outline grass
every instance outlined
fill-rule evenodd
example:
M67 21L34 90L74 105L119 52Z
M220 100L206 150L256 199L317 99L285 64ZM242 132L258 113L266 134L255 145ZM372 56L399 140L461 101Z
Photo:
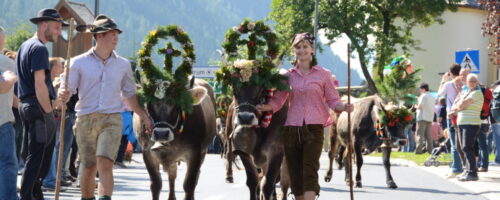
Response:
M430 154L426 153L421 154L417 155L415 153L407 152L392 152L391 154L391 158L396 158L408 160L412 161L418 164L419 165L423 165L423 164L428 157L430 157ZM452 161L451 160L451 156L452 155L443 153L439 155L437 160L443 164L447 164ZM382 157L382 153L373 153L368 155L371 155L369 156ZM494 160L494 154L490 154L489 156L489 160L490 162Z

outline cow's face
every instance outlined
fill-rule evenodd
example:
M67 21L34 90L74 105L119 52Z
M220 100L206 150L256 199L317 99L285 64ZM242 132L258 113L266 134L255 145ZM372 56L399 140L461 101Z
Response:
M239 88L233 87L233 91L235 98L235 108L233 112L233 117L232 121L234 129L231 135L232 144L234 145L233 152L236 154L244 153L249 154L253 153L255 146L257 142L257 136L255 130L255 128L258 124L259 113L257 111L256 105L261 103L262 94L264 90L262 88L255 86L243 86Z
M152 119L154 123L154 127L151 136L151 140L155 143L151 149L156 149L161 147L166 146L175 139L175 135L182 132L183 126L186 119L186 113L181 110L180 107L174 104L170 104L163 101L156 101L158 102L149 103L147 106L147 110ZM192 79L191 83L187 86L193 97L194 105L197 105L203 102L203 101L207 96L207 92L206 88L198 86L193 87L194 79Z
M393 114L395 110L397 113L401 113L400 110L406 110L406 108L404 107L397 107L393 106L383 110L386 114L385 115L387 121L389 122L387 126L385 127L387 132L388 132L391 137L393 143L397 145L405 145L406 143L406 138L405 129L409 122L406 118L405 116L401 116L396 119L394 117L392 118L388 117L390 116L389 112L393 112Z
M233 87L234 94L236 102L235 107L236 115L233 122L236 126L249 127L253 127L258 125L258 120L259 114L257 111L256 105L261 103L262 96L264 90L261 87L244 85L239 88Z

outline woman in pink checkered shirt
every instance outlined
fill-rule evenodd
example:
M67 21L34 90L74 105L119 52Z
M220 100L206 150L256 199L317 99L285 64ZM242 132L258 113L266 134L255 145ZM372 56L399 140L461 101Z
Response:
M288 97L289 105L285 126L283 130L283 140L285 151L285 156L290 176L292 192L297 200L313 200L319 193L320 187L318 181L319 160L321 153L323 141L323 127L332 123L331 117L329 113L329 108L338 112L346 111L351 113L354 108L352 104L346 104L342 103L339 96L330 71L318 65L314 55L314 37L309 33L302 33L295 35L292 41L292 46L296 59L293 63L294 67L287 72L289 79L288 83L291 88L291 92L279 91L273 96L268 104L260 105L257 107L262 111L270 111L277 112L284 104Z

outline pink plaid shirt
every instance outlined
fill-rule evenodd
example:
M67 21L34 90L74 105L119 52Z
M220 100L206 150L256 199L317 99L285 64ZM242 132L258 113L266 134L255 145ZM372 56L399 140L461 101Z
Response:
M309 73L302 75L297 66L291 69L287 73L289 80L289 84L291 88L291 92L283 91L277 91L274 96L270 99L269 104L273 109L274 113L280 110L286 101L286 100L289 95L289 105L286 123L285 126L302 126L305 124L321 124L328 127L332 122L328 107L334 110L337 104L342 102L341 100L332 79L330 71L320 66L316 65L311 68Z

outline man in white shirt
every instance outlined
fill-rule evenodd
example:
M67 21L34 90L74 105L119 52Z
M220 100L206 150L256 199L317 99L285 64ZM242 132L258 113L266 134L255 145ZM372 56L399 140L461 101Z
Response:
M429 85L426 83L422 83L419 88L421 94L418 100L417 112L417 116L416 121L417 119L416 134L417 134L416 141L416 149L415 154L422 154L424 146L425 146L428 153L432 152L433 147L431 131L431 125L433 120L434 114L435 99L429 92Z

